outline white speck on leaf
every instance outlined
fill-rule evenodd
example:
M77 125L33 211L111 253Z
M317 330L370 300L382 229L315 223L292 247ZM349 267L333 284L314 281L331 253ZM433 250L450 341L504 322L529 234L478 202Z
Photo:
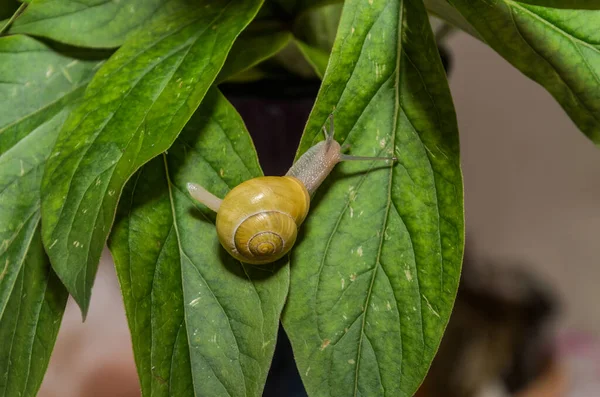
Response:
M3 271L2 272L0 275L0 279L1 281L4 277L7 271L9 263L9 259L6 259Z
M388 232L388 229L386 229L384 233L384 238L387 242L388 241L392 238L391 237Z
M355 29L353 26L351 29L351 30L352 35L355 31Z
M345 284L345 280L343 277L341 280L341 288L343 291Z
M357 255L360 257L364 256L363 255L363 250L362 246L359 246L356 251Z
M391 305L389 301L386 302L386 307L389 312L391 309Z
M309 373L311 369L312 368L308 367L305 373L305 376L308 376Z
M74 241L73 244L73 246L77 247L76 248L80 246L81 243L78 241Z
M382 138L379 142L379 146L382 148L384 148L386 144L386 142L385 138Z
M201 298L202 297L198 297L194 299L189 303L189 306L193 307L195 306L200 302Z
M109 196L112 196L116 193L115 192L114 190L110 190L108 193Z
M404 272L407 280L410 281L412 281L413 280L412 275L410 271L411 270L406 269Z
M357 277L355 273L353 273L350 275L350 279L352 282L356 280L356 276Z
M438 312L433 308L426 296L422 294L422 296L425 301L427 305L429 310L437 317L440 318L440 316Z
M219 175L222 177L224 177L224 170L222 167L219 171Z
M48 65L45 75L47 79L48 78L53 74L54 70L53 66L52 65Z
M23 162L23 160L20 160L20 176L23 176L25 173Z
M355 360L351 359L349 359L348 362L349 364L354 365L355 364Z
M60 68L63 75L69 82L70 83L72 84L73 82L72 78L66 69L61 66Z
M58 241L58 239L55 239L52 243L48 248L48 249L52 249Z
M352 207L348 207L350 208L350 217L353 218L354 212L353 208Z
M321 352L322 351L329 346L330 342L330 340L329 339L325 339L325 341L324 339L320 348Z

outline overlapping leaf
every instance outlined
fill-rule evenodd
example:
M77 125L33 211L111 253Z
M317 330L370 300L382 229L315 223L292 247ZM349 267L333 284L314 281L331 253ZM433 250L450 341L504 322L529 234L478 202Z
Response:
M49 262L43 250L39 231L40 211L40 187L44 164L72 103L82 95L84 86L91 78L99 62L76 59L65 53L60 53L30 38L22 36L0 37L0 159L0 341L0 395L34 396L39 387L52 350L66 301L66 292L50 268Z
M222 82L248 70L254 66L276 54L280 51L288 44L292 37L289 32L269 29L253 30L248 29L235 42L226 61L217 78L217 83Z
M129 34L138 29L146 22L157 19L169 14L191 2L184 0L131 0L127 1L97 0L36 0L31 2L23 14L19 16L11 28L10 32L41 36L65 43L78 46L107 48L120 46Z
M481 38L502 56L526 75L545 87L561 105L581 130L596 144L600 144L600 31L600 5L582 1L555 1L471 0L449 0L467 22L468 31L474 29ZM454 12L443 13L439 16L454 15ZM428 1L434 5L441 2L433 0Z
M234 40L255 15L261 2L257 0L235 1L204 1L157 21L132 37L111 57L94 78L87 90L82 105L73 111L64 126L46 168L43 183L42 213L44 218L42 235L54 269L82 309L84 316L88 308L91 290L101 252L111 227L118 199L126 180L143 164L169 147L197 107L222 66Z
M291 340L299 370L310 396L412 396L424 377L438 346L451 311L459 280L464 239L462 187L456 119L445 75L422 2L418 0L346 1L337 37L323 84L300 146L299 155L320 138L320 127L330 112L334 112L337 139L351 145L351 153L358 155L397 155L397 164L374 162L340 164L317 193L302 236L292 255L290 293L283 317L284 326Z
M260 267L240 264L220 248L214 225L214 213L191 200L185 189L187 181L197 182L221 197L230 189L243 181L261 174L252 144L239 116L216 89L211 89L197 112L164 158L157 158L142 168L127 186L119 206L118 219L109 244L115 260L127 311L143 393L149 396L202 396L207 395L260 396L262 391L274 349L280 313L287 293L289 273L284 263Z
M322 79L324 75L327 65L329 58L329 54L323 50L313 46L311 46L299 40L295 40L295 44L300 52L302 53L307 61L313 68L318 77Z
M45 373L61 322L67 299L67 292L53 272L42 245L39 226L34 233L27 252L14 284L12 292L5 308L4 314L0 319L0 338L3 342L0 346L0 396L18 396L35 397Z

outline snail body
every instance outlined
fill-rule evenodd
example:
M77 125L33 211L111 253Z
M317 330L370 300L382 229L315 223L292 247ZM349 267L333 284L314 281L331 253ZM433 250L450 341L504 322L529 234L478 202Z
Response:
M294 245L298 233L298 229L308 214L311 196L326 178L338 162L345 160L396 160L391 158L349 156L342 153L342 147L333 138L333 121L331 117L331 135L323 128L327 139L311 147L290 169L284 177L270 176L253 178L235 187L221 200L198 184L187 183L188 191L192 197L217 213L216 225L219 241L226 251L240 261L257 265L270 263L283 257Z

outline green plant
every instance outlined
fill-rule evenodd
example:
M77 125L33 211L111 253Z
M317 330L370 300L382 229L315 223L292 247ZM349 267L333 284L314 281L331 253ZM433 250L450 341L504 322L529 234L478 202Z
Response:
M7 4L0 8L0 80L0 392L6 396L34 396L40 387L69 293L86 315L100 254L108 238L124 297L143 394L147 396L260 396L272 358L280 318L290 338L300 373L309 396L410 396L417 390L433 358L450 315L459 280L464 240L463 203L457 126L451 98L430 25L427 10L484 41L525 74L546 88L593 143L600 144L600 3L592 0L349 0L343 6L320 0L133 0L117 2L98 0L36 0ZM321 138L320 130L330 111L336 114L336 140L351 143L353 155L396 154L397 165L340 164L317 193L302 234L289 257L269 266L244 265L223 254L216 241L213 213L191 201L184 184L194 180L222 197L231 187L262 173L242 120L218 89L219 82L245 81L283 73L323 77L322 85L298 150L299 156Z

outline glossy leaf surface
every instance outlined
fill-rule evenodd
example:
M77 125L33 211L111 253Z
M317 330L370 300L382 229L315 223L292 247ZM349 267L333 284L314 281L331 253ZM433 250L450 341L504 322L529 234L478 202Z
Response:
M39 226L34 233L27 253L18 274L4 312L0 317L0 338L3 342L0 346L0 396L22 396L32 397L36 396L43 379L59 329L67 300L68 294L52 270L42 245Z
M201 106L164 158L157 158L142 168L127 185L119 209L117 223L109 245L115 259L125 301L143 393L148 396L206 396L210 395L261 396L274 350L280 314L288 290L289 274L285 262L260 267L240 264L222 249L218 241L214 224L215 214L192 200L186 190L186 183L192 181L200 184L221 198L234 186L261 173L252 144L239 115L216 89L211 89Z
M20 33L45 37L61 42L77 46L90 47L117 47L124 43L127 36L147 22L151 20L159 19L190 2L183 0L132 0L124 1L98 0L36 0L31 2L23 14L18 17L10 29L10 33Z
M464 240L462 182L460 169L457 124L447 82L423 4L419 0L376 1L346 1L338 34L320 92L300 145L299 155L323 137L319 129L330 112L334 112L337 140L351 145L350 154L366 156L398 156L398 162L351 162L340 164L316 193L300 240L292 254L290 292L283 317L284 326L291 340L299 370L310 396L412 396L424 377L438 347L452 308L459 281Z
M0 341L0 396L35 396L40 385L54 344L66 302L67 293L52 271L43 249L39 230L40 216L40 186L45 162L72 104L82 95L84 86L91 78L99 62L76 59L25 36L0 37L0 75L2 79L0 86Z
M258 0L232 2L225 1L207 1L156 21L141 32L131 37L102 67L88 87L82 104L71 113L60 134L44 174L42 211L43 219L43 238L54 269L81 308L84 317L88 308L91 290L101 253L112 224L117 203L125 182L143 164L169 147L194 112L219 71L234 40L255 15L260 5Z

